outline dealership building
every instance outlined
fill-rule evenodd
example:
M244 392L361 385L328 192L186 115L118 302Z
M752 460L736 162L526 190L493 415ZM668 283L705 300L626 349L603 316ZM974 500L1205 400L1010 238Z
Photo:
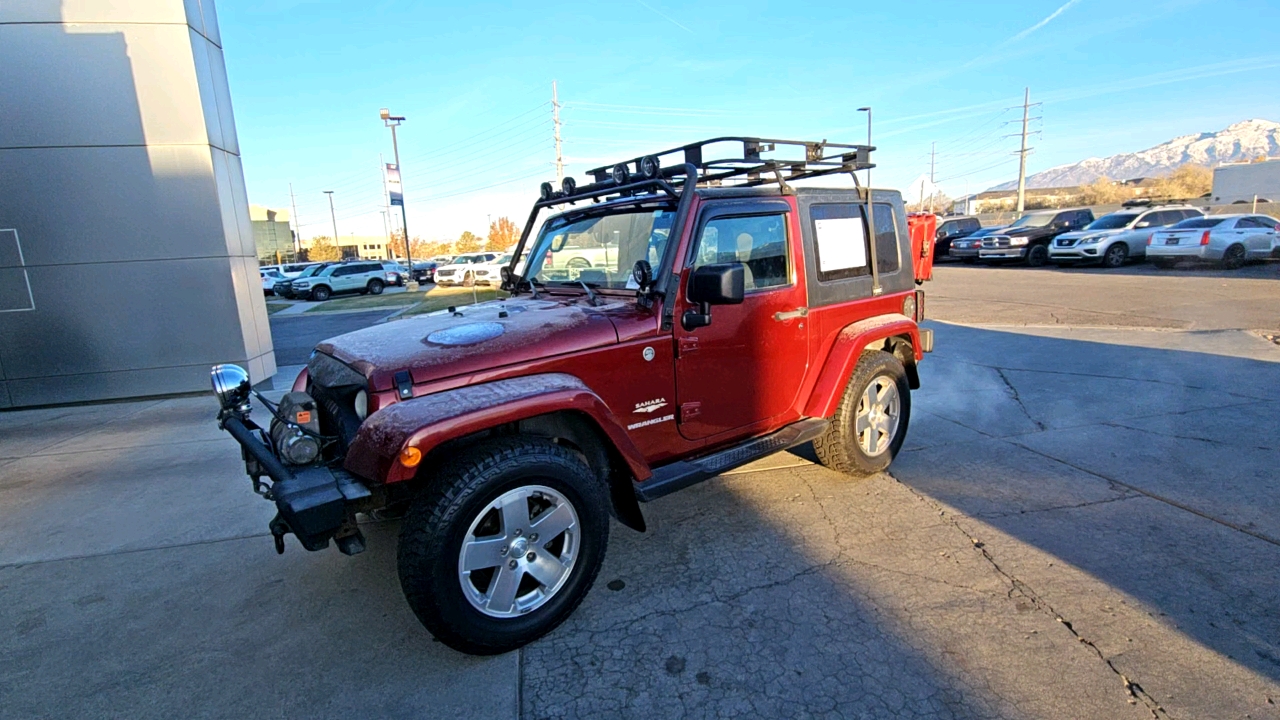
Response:
M275 358L257 270L259 262L248 206L218 24L212 0L33 0L0 3L0 101L4 114L0 136L0 328L0 408L19 407L182 393L207 389L209 366L223 361L243 364L256 382L275 374Z

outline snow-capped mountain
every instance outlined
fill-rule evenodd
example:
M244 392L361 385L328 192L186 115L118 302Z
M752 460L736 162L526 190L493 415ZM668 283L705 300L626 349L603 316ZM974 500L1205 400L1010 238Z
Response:
M1104 158L1091 158L1075 163L1056 167L1028 176L1028 188L1064 187L1087 184L1105 176L1114 180L1122 180L1163 175L1184 164L1191 163L1207 166L1214 166L1228 162L1246 161L1260 155L1272 156L1280 155L1280 123L1259 119L1252 119L1233 124L1221 131L1182 136L1148 149L1133 153L1119 154ZM1016 181L990 188L995 191L1016 189Z

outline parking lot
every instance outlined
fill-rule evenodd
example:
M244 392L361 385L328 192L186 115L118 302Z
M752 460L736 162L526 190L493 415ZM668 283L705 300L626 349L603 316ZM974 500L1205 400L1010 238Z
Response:
M395 521L368 524L369 551L354 557L289 549L277 558L265 526L273 508L251 494L233 441L215 428L213 398L195 397L1 413L0 421L0 648L0 717L524 717L1280 718L1280 440L1280 284L1280 263L1234 270L1156 270L1142 264L1111 271L941 266L926 290L937 350L923 362L906 445L888 474L856 481L816 466L805 449L774 456L644 507L651 528L643 536L615 524L605 567L585 603L558 631L518 652L491 658L464 657L434 641L406 608L395 576ZM388 318L393 308L351 313L272 316L279 365L300 365L314 340Z

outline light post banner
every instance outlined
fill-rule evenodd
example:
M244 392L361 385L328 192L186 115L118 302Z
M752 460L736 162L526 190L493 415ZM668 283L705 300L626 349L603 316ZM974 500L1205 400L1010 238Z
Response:
M394 164L388 163L385 170L386 176L386 181L390 205L394 205L403 206L402 184L398 167Z

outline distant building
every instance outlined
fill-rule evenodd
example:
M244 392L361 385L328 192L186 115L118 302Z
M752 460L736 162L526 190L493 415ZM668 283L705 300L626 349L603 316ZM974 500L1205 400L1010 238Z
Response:
M1229 204L1241 202L1252 202L1255 198L1260 201L1280 202L1280 158L1270 158L1260 162L1224 164L1214 169L1211 197L1214 204Z
M295 262L298 258L298 249L290 223L289 211L269 208L257 205L250 205L249 210L257 256L261 265Z
M393 255L388 249L387 237L383 236L365 236L350 235L340 237L338 243L342 258L355 258L371 260L382 260L393 259ZM312 246L312 240L304 240L301 245L303 250L309 250Z

